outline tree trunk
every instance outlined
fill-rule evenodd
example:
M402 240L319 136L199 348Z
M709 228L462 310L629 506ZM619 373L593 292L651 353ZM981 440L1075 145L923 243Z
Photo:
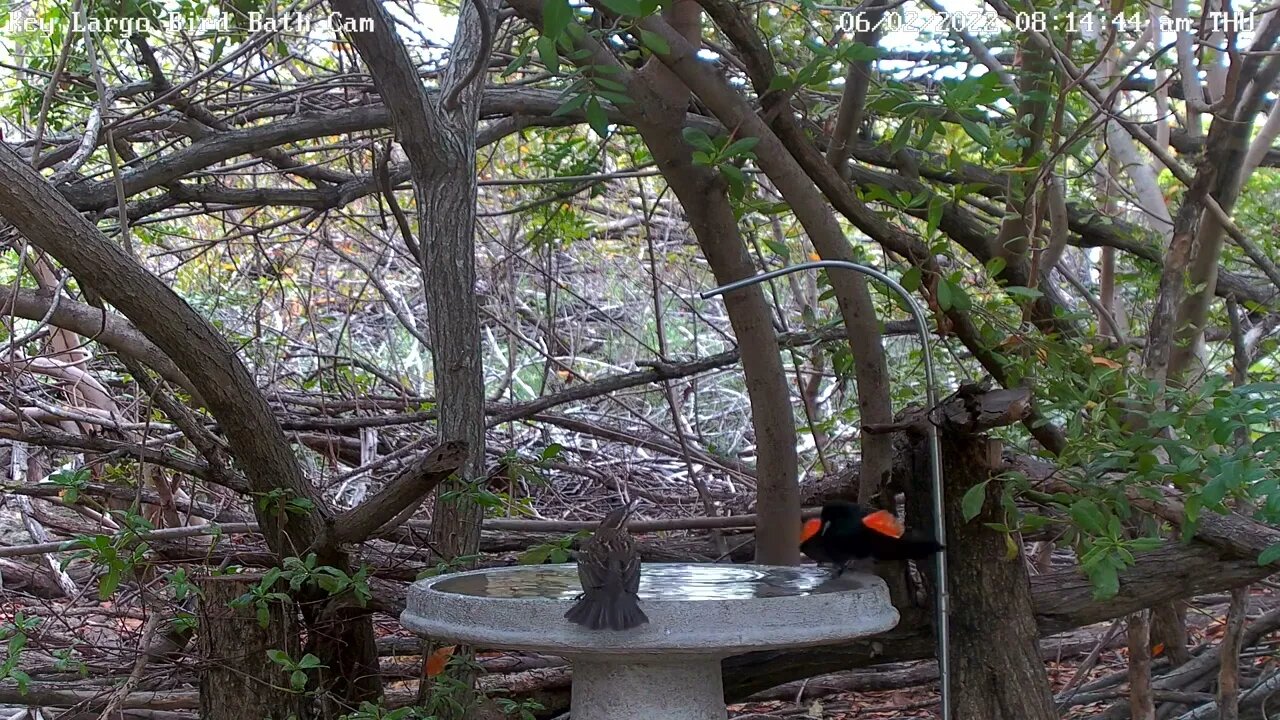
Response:
M258 583L260 576L231 575L199 578L198 583L202 594L199 631L200 669L200 716L202 720L241 720L249 716L266 720L283 720L312 717L310 700L304 692L294 690L290 678L291 672L269 658L268 651L280 650L295 662L301 659L297 618L293 605L273 602L267 607L269 621L265 627L259 624L256 607L233 608L229 604Z
M729 293L724 299L731 326L740 346L757 452L757 491L756 562L772 564L793 564L799 560L796 525L800 507L793 408L769 309L760 286ZM688 89L662 64L652 59L642 70L629 78L628 93L638 101L618 108L636 125L665 179L681 203L696 238L718 283L725 283L755 274L755 268L743 242L723 178L715 170L692 163L692 148L682 140L680 131L689 97ZM698 38L700 10L696 3L680 0L665 15L687 37ZM541 4L519 3L516 10L531 17L539 16ZM594 61L616 64L605 52Z
M1020 542L1010 543L1010 536L987 528L983 523L998 523L1004 519L998 499L998 484L988 483L982 512L966 523L960 501L968 490L990 479L1000 460L999 443L980 437L965 437L946 433L943 444L946 498L947 548L951 585L953 712L960 718L981 718L985 720L1058 720L1047 676L1038 648L1038 634L1031 599L1029 580Z
M1155 720L1155 712L1151 672L1151 623L1149 610L1142 610L1128 617L1127 626L1129 701L1129 712L1132 720Z
M408 157L417 206L419 239L403 238L416 255L423 273L436 395L439 411L438 431L441 441L465 441L470 454L458 481L444 482L437 489L432 528L433 546L448 561L477 554L483 509L468 496L466 481L485 477L485 436L484 387L477 301L474 240L477 188L475 149L480 93L492 41L495 14L490 0L462 4L449 62L437 99L429 98L385 8L371 0L331 0L332 7L347 16L370 18L374 29L350 35L390 113L396 137ZM473 704L466 689L475 679L467 674L455 686L461 695L453 698L465 713ZM418 697L425 699L428 683L424 680ZM429 657L435 648L429 639L424 657ZM469 657L469 649L459 648L458 656ZM450 664L451 669L468 667L468 663Z
M1188 647L1188 633L1186 624L1187 602L1179 600L1167 603L1162 603L1153 607L1150 625L1151 648L1160 648L1160 653L1153 653L1168 660L1172 667L1177 667L1189 661L1191 657Z
M1004 522L999 483L990 481L1003 464L1001 443L978 433L1020 421L1030 409L1030 393L1027 389L984 392L972 387L964 387L926 414L915 410L902 425L909 429L902 475L908 500L908 518L918 525L930 515L927 448L921 428L924 422L936 423L941 435L950 591L953 710L957 718L981 718L985 720L1058 720L1044 664L1038 649L1039 634L1022 539L990 529L986 524ZM965 519L962 501L970 490L983 484L985 496L976 517ZM925 574L933 579L932 565L926 563Z

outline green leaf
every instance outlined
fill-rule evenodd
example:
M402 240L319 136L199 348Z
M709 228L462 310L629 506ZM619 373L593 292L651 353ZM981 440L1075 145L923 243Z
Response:
M543 35L536 40L535 45L541 60L551 74L559 74L559 56L554 38L548 35Z
M1280 559L1280 543L1269 547L1260 554L1258 558L1258 565L1263 566L1269 565Z
M1089 574L1095 586L1094 597L1099 600L1108 599L1118 594L1119 590L1118 569L1110 563L1101 563Z
M1164 542L1161 538L1151 537L1143 537L1134 539L1129 543L1129 547L1136 551L1151 551L1160 548Z
M961 502L962 516L966 522L970 521L981 513L984 504L986 499L986 492L989 479L972 487L965 492Z
M919 268L913 266L903 273L899 281L903 288L911 292L915 292L920 287L921 279L921 272Z
M1209 482L1204 488L1201 493L1202 502L1207 506L1215 506L1222 502L1226 495L1228 490L1227 479L1220 475Z
M121 568L117 565L112 565L100 583L99 592L100 599L105 601L112 595L120 583L121 577Z
M608 100L619 106L623 105L632 104L635 102L630 96L622 93L606 90L598 90L597 96Z
M875 46L870 46L863 43L854 42L847 45L843 52L845 59L851 62L874 60L881 56L881 52L879 48Z
M1078 525L1089 533L1100 536L1106 534L1106 520L1104 515L1097 505L1090 499L1081 499L1072 504L1068 510L1069 514Z
M898 127L890 141L890 148L893 152L897 152L903 149L911 141L913 123L909 120L904 120Z
M931 235L936 232L940 224L943 214L945 201L939 196L934 196L931 200L928 208L927 217L927 234Z
M1026 514L1021 519L1021 525L1020 529L1024 532L1033 532L1041 529L1049 525L1052 521L1048 518L1044 516L1031 514Z
M1023 286L1010 285L1004 288L1005 292L1012 296L1030 299L1034 299L1044 296L1040 290Z
M584 93L580 93L569 98L552 113L552 117L561 116L570 113L579 109L590 99L590 96Z
M701 150L714 151L715 146L712 140L705 132L700 129L691 127L687 127L682 130L681 134L684 140L692 146Z
M759 137L746 137L736 140L723 150L725 157L730 157L749 154L759 142Z
M936 299L939 306L943 311L947 311L951 309L953 305L952 296L952 288L949 282L945 279L941 279L938 283L937 288Z
M795 85L795 79L789 75L783 74L779 74L774 76L767 89L772 91L787 90Z
M292 661L288 654L281 650L277 649L271 649L266 651L266 654L271 661L282 666L288 667L292 665Z
M982 147L990 147L992 143L989 133L985 127L979 124L961 117L959 121L962 127L969 136Z
M1021 550L1019 543L1017 543L1011 533L1006 532L1004 536L1006 548L1004 558L1006 562L1011 562L1017 559Z
M596 87L601 90L610 90L619 93L625 93L627 89L625 85L619 81L604 77L597 76L592 79Z
M774 254L783 259L786 259L790 257L790 251L785 243L771 239L765 239L763 242Z
M518 556L518 564L523 565L540 565L546 563L554 547L548 544L543 544L532 548L523 553Z
M671 51L670 46L664 38L653 32L641 29L640 34L641 43L648 49L654 53L660 55L668 55Z
M24 671L18 668L14 668L9 671L9 677L13 679L16 683L20 694L25 695L30 681L30 676Z
M745 176L740 168L730 163L721 163L718 167L721 173L725 175L728 180L732 183L745 184Z
M599 136L604 137L608 136L608 129L609 123L607 114L596 98L592 97L587 102L585 106L585 113L588 124Z
M543 35L550 36L553 42L566 29L573 19L573 12L568 0L544 0L543 7Z

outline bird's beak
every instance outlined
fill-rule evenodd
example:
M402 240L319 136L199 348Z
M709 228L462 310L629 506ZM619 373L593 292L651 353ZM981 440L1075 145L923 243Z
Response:
M891 513L885 510L879 510L865 516L862 521L865 527L883 535L894 538L900 538L904 534L905 529L901 522Z
M822 532L824 526L821 520L814 518L805 522L802 528L800 541L803 543Z

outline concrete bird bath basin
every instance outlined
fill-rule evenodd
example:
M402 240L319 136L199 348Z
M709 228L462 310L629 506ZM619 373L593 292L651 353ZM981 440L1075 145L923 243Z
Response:
M829 570L812 567L699 564L644 564L638 595L650 623L628 631L591 631L562 618L581 590L574 564L489 568L419 581L410 588L401 623L416 633L493 648L538 651L564 656L573 663L572 720L725 720L720 659L743 652L831 644L890 630L899 620L883 581L872 575L848 572L836 579Z

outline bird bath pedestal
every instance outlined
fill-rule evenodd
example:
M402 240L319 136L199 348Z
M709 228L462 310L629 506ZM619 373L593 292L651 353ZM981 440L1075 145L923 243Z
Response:
M811 567L693 564L644 564L638 596L650 623L628 631L591 631L562 618L581 590L574 564L486 569L419 581L410 588L402 623L415 633L492 648L536 651L564 656L573 663L572 720L724 720L726 716L720 662L724 657L752 651L833 644L889 630L899 621L883 580L871 575L847 572L837 579L830 570Z

